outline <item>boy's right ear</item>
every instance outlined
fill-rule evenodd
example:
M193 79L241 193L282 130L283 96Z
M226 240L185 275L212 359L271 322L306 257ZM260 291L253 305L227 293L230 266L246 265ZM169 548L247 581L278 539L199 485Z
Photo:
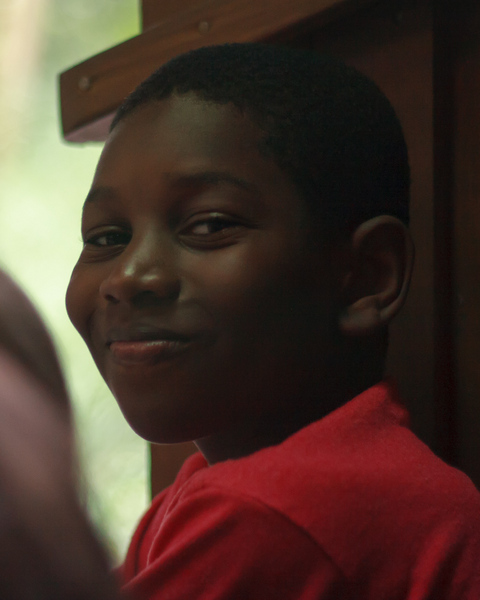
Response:
M397 218L385 214L362 223L352 235L349 251L349 264L342 283L343 308L339 321L340 332L346 336L364 336L372 334L384 328L403 306L406 298L413 268L414 256L414 246L408 228Z

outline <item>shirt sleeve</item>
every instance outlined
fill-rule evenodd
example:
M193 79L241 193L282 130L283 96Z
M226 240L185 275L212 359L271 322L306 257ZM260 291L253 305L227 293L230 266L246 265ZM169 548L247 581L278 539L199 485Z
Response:
M284 516L258 501L233 495L220 489L207 488L180 495L169 510L157 534L150 550L147 567L135 576L125 587L127 594L133 598L148 600L254 600L335 600L342 596L344 578L332 561L310 536Z

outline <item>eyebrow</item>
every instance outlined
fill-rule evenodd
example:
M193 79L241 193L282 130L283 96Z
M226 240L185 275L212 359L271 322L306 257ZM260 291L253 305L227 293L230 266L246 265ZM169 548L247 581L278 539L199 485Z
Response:
M256 185L247 181L228 172L218 171L203 171L198 173L171 176L172 183L176 187L185 187L203 185L218 185L225 183L251 193L258 193L258 189ZM118 193L113 186L100 186L90 190L84 202L83 209L89 204L103 200L114 200L120 198Z
M187 174L176 176L172 176L173 184L179 187L194 185L218 185L224 183L228 184L249 192L258 192L257 188L254 184L249 182L244 179L227 172L221 171L204 171L197 173Z
M88 204L104 199L114 199L118 198L118 194L113 187L109 186L99 186L101 187L94 188L90 190L86 198L84 203L83 208Z

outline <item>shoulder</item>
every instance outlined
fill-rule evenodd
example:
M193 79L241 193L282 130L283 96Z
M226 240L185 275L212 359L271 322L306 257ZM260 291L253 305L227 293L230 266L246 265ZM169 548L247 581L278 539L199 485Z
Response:
M382 383L370 389L322 419L304 428L279 445L261 451L242 459L223 462L200 472L188 483L193 486L214 485L244 495L248 495L300 521L306 518L309 522L322 521L324 513L335 514L357 508L356 519L360 517L358 510L379 514L383 511L393 513L395 507L397 516L410 514L412 508L425 509L433 516L453 511L471 517L474 513L480 515L480 495L467 475L440 460L409 428L409 417L390 383Z
M312 598L333 599L342 597L345 580L342 573L316 541L284 515L250 496L236 493L215 484L205 485L191 481L171 501L152 542L144 568L131 578L125 589L133 594L144 594L149 598L188 598L261 598L265 600Z
M278 446L266 449L243 459L229 461L207 468L201 457L190 459L174 487L158 502L148 527L149 542L144 567L132 580L132 585L158 578L175 586L182 573L185 586L194 586L202 577L222 581L221 586L255 585L255 577L270 587L275 577L282 586L300 586L306 580L326 592L321 597L346 597L346 585L366 598L391 598L392 590L404 590L403 597L408 597L410 584L419 598L480 598L480 496L466 476L442 462L409 431L405 410L396 403L387 387L379 387L299 432ZM218 595L209 597L270 597L266 591L261 594ZM186 588L193 597L196 589Z
M292 515L312 505L318 514L318 501L332 499L331 510L335 512L344 509L350 502L361 508L363 499L369 507L374 498L387 498L397 504L403 499L410 498L405 509L413 503L435 505L440 509L450 510L454 505L463 510L478 511L480 495L466 475L444 463L410 430L408 413L398 399L394 388L388 383L382 383L370 389L322 419L304 428L279 445L262 450L244 458L220 463L200 472L188 484L194 486L215 485L243 494L247 494ZM297 512L291 500L296 497ZM375 503L378 510L382 508L381 503ZM343 502L337 502L339 495Z
M451 581L469 581L480 594L480 494L466 475L444 463L409 430L407 414L389 385L376 386L320 421L304 429L282 444L237 461L227 462L208 469L191 482L192 487L212 486L268 507L310 536L350 581L368 581L375 572L379 587L389 580L393 586L402 586L414 571L432 587L447 571ZM375 592L382 598L380 587Z

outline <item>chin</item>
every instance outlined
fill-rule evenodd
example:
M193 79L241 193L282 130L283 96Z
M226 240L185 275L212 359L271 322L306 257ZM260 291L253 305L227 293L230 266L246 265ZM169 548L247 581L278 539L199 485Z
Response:
M124 416L131 429L139 436L149 443L162 444L171 444L192 441L195 437L189 436L184 430L184 426L180 425L175 426L175 424L169 423L167 419L162 419L158 417L154 420L152 419L146 420L135 415L127 415L124 411Z
M124 417L129 425L135 433L148 442L159 444L171 444L192 441L208 435L211 431L205 432L203 425L187 410L178 409L180 402L175 410L169 410L171 404L162 407L157 398L154 407L149 403L138 402L138 397L136 403L124 402L122 397L117 397L117 401ZM190 413L190 419L185 417Z
M225 402L220 402L211 386L202 386L196 381L194 385L184 381L179 377L169 378L162 373L156 376L130 377L110 377L105 380L132 430L148 442L162 444L178 443L196 440L210 435L215 431L223 429L228 422L229 416L221 409Z

